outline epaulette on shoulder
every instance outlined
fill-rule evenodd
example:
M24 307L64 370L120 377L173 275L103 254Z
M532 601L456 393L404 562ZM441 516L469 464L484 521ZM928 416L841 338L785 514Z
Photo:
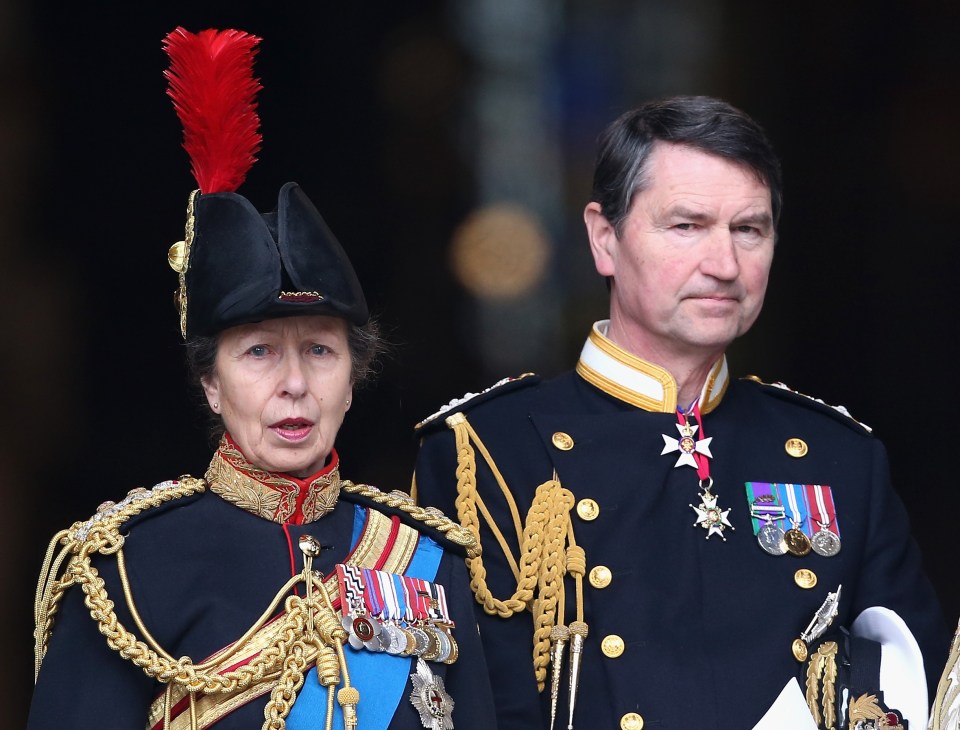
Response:
M366 505L385 513L398 516L403 522L432 537L445 547L467 557L473 558L480 555L480 546L474 535L468 530L447 516L438 508L418 505L408 493L398 490L384 492L375 487L344 481L341 485L341 499Z
M150 489L138 488L131 491L120 502L104 502L90 519L78 522L54 536L47 550L37 587L35 606L35 680L38 675L51 633L58 604L67 589L76 583L97 576L89 562L93 553L112 554L119 552L126 538L120 529L129 527L131 522L143 515L155 514L157 509L204 492L206 488L205 481L184 475L181 479L162 482ZM61 570L69 559L69 567L61 576ZM104 605L111 605L103 592Z
M541 381L541 377L533 373L525 373L517 377L510 377L502 379L478 393L469 392L459 398L454 399L429 416L418 423L415 427L415 431L419 434L436 427L443 422L445 416L457 412L462 412L475 407L480 404L499 396L516 390L534 385Z
M86 521L74 523L68 531L68 541L81 543L87 540L91 533L117 533L136 517L175 501L201 493L206 489L205 481L185 475L176 480L167 480L148 489L141 487L133 489L119 502L107 501L100 505L96 513Z
M809 407L815 408L851 426L858 427L867 433L872 433L872 428L854 418L845 406L827 404L823 400L792 389L782 382L767 383L754 375L747 375L743 380L757 383L767 392L775 396L788 398L793 401Z

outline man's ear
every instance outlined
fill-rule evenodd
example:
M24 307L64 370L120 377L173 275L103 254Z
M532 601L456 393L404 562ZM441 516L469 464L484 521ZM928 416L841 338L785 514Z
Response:
M618 239L612 224L604 217L600 204L596 202L589 202L585 208L583 215L592 254L597 272L603 276L610 277L615 275Z

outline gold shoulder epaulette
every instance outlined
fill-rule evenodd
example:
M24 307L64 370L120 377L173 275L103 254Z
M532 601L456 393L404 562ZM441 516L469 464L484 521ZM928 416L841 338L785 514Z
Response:
M829 404L820 399L795 390L791 388L782 382L765 383L762 379L755 375L747 375L743 379L794 394L795 395L835 411L857 424L869 433L872 433L873 429L869 426L853 417L846 407L839 405L835 405Z
M375 487L345 481L340 485L343 492L364 497L378 504L402 511L416 521L443 534L450 542L463 548L469 558L477 558L480 554L480 545L473 533L445 515L442 511L434 507L417 505L412 497L405 492L398 490L384 492Z
M120 532L121 527L134 516L167 502L202 492L207 488L203 480L184 475L178 480L165 481L150 489L138 488L132 490L119 502L106 502L100 505L96 513L86 521L79 521L56 534L47 549L37 588L34 611L35 615L35 678L39 671L51 632L56 611L66 589L75 583L82 564L88 564L94 552L106 555L117 553L123 545L124 537ZM61 576L61 568L67 559L70 561Z

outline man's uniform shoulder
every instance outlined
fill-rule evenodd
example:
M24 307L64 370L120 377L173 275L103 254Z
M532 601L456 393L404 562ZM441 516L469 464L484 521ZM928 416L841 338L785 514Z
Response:
M872 428L852 416L845 406L839 405L831 405L820 399L793 389L781 382L768 383L753 375L748 375L741 379L742 383L778 404L796 408L814 414L820 414L857 432L864 435L872 435Z
M422 437L438 430L442 430L447 425L447 419L457 414L462 414L473 411L492 403L502 404L507 402L507 396L533 392L534 388L542 382L542 377L532 373L526 373L519 376L501 379L489 387L477 393L469 392L458 398L454 399L426 418L421 421L414 427L418 436Z

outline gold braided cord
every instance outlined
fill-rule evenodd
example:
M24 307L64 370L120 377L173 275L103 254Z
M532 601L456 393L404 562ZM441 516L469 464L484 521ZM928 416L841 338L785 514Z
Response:
M453 520L447 517L439 509L417 505L409 494L398 490L384 492L372 486L343 481L341 485L341 491L362 496L382 505L405 512L417 521L441 533L451 542L464 548L469 558L480 555L479 540L469 531Z
M550 661L552 629L562 617L563 581L568 569L568 555L564 548L567 541L573 539L570 512L574 504L573 493L562 487L555 472L553 478L538 486L521 531L517 504L503 477L480 438L461 412L448 417L446 423L454 432L457 454L457 513L462 525L480 542L480 519L481 515L499 545L517 580L516 591L505 600L492 596L486 581L486 570L480 556L467 560L474 596L487 613L505 618L528 609L532 610L534 623L533 664L539 691L543 690ZM489 466L505 498L519 536L520 554L519 561L514 557L504 536L479 496L476 479L476 459L474 445ZM582 550L573 545L572 557L581 585L586 562ZM582 592L581 588L578 592L578 619L583 622Z
M35 597L34 612L35 628L34 632L35 652L35 682L36 682L49 637L52 624L63 588L58 586L58 575L62 564L70 551L68 546L63 547L54 559L53 555L57 545L66 540L69 532L65 530L56 534L49 544L42 566Z
M475 458L465 417L459 414L459 420L452 417L446 421L454 430L457 447L457 497L455 504L461 524L473 535L475 540L480 544L480 524L477 505L479 498L476 482ZM482 604L486 612L506 618L527 609L533 599L536 582L535 568L539 567L539 546L533 543L532 548L537 554L530 555L526 565L527 570L522 573L514 567L518 583L516 591L510 598L499 600L493 597L486 584L486 571L481 558L467 559L471 580L471 588L477 601ZM513 568L517 563L496 524L487 514L487 524L498 541L505 556ZM512 495L508 494L508 501L513 501Z
M471 439L489 467L506 500L518 541L521 540L522 532L521 521L518 507L507 484L498 467L493 460L489 452L470 423L464 417L464 423Z
M567 543L567 572L574 577L576 600L576 621L584 623L584 603L583 580L586 573L586 560L585 551L575 543L572 520L568 524Z
M70 565L82 556L89 564L89 556L97 551L105 555L115 553L124 542L119 527L136 514L169 501L204 491L205 485L201 480L185 477L178 482L168 482L149 490L141 488L134 489L118 505L108 501L89 521L74 523L70 528L55 535L48 548L39 579L35 603L35 682L39 672L52 630L53 619L64 591L76 581L75 573L68 567L64 575L58 578L63 561L71 554ZM63 545L56 558L52 557L57 545Z
M84 603L110 648L141 669L148 676L167 684L163 712L165 727L170 727L174 685L188 693L190 728L198 728L197 694L232 693L259 682L267 675L279 673L279 679L264 710L264 729L284 730L285 719L303 682L304 670L315 660L320 681L327 686L330 703L342 673L349 689L349 679L342 647L348 636L334 611L327 591L333 587L314 580L311 557L305 556L304 571L288 580L258 620L231 648L198 665L188 657L176 659L163 650L145 627L135 607L122 548L125 540L119 529L131 516L167 501L204 491L203 481L185 477L179 483L166 483L150 491L136 490L118 505L106 504L90 521L75 524L55 537L47 551L35 603L36 662L38 671L51 634L52 618L67 587L79 583L84 594ZM92 563L93 554L116 555L124 596L135 622L146 641L141 641L120 623L100 575ZM251 660L233 670L219 671L273 616L286 595L285 612L276 621L276 638ZM302 582L306 587L306 596L288 595L293 587ZM58 579L59 567L70 555L64 576ZM371 487L356 490L373 498ZM56 545L64 545L54 559ZM329 730L333 715L330 711L327 722ZM355 690L344 695L348 699L356 694Z
M538 488L538 494L542 489L548 496L539 502L546 503L543 540L547 548L543 552L542 562L538 575L538 596L534 606L534 641L533 660L535 676L541 692L544 688L550 657L551 631L556 622L557 606L562 591L563 579L567 569L566 556L563 546L566 535L570 512L574 503L573 494L561 487L555 478Z

